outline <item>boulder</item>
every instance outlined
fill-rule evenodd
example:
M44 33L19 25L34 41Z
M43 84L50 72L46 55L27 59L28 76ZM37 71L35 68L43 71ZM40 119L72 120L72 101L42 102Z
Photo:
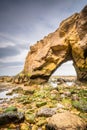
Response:
M77 79L81 81L86 81L87 79L87 6L85 6L81 12L73 14L73 15L61 22L59 27L55 32L51 33L47 36L43 38L43 39L39 41L34 45L30 47L30 50L26 58L24 68L22 73L26 76L27 75L29 75L30 82L33 83L42 83L46 82L55 70L62 64L67 61L72 60L77 74Z
M24 114L20 112L11 112L13 111L5 113L0 114L0 125L4 125L10 123L18 123L23 121L24 119Z
M56 114L49 118L48 123L46 126L46 130L79 130L77 129L82 130L86 130L86 124L81 118L76 115L73 114L69 112L62 112L64 113L60 113Z

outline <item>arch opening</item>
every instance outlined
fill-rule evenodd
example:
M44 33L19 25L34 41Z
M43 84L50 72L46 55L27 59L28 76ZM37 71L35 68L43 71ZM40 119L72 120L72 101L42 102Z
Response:
M68 61L64 63L59 67L57 68L51 76L77 76L75 69L73 65L73 61Z

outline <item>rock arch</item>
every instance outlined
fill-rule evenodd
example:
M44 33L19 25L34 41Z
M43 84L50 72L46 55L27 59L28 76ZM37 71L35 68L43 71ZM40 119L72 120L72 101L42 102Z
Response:
M59 67L55 70L55 72L50 76L61 76L59 77L64 76L75 76L76 78L76 73L75 69L73 65L73 61L71 60L69 61L68 61L64 63Z
M27 56L26 59L23 72L25 75L29 75L30 76L30 80L32 83L32 81L41 83L46 82L55 70L62 64L67 61L72 60L73 60L74 65L77 75L78 80L84 81L82 80L87 80L87 6L85 6L83 10L79 13L76 13L70 17L66 19L61 23L59 27L55 32L51 33L47 36L42 39L43 40L38 41L35 45L30 47L30 51Z

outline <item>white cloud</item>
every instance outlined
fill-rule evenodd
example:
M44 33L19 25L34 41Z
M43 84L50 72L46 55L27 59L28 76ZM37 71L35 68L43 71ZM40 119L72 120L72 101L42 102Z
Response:
M9 46L14 46L14 43L13 43L9 41L7 42L0 42L0 48L5 48Z

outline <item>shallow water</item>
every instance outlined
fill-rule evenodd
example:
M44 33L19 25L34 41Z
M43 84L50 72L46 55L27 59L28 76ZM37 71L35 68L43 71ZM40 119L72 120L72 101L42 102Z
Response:
M72 86L73 84L72 80L71 82L67 82L65 83L69 86Z
M57 82L50 82L50 85L54 88L56 88L58 84Z
M55 82L51 81L50 84L53 88L56 88L58 86L59 82ZM65 85L72 86L74 82L70 81L69 83L68 81L64 83L67 84Z
M18 94L7 95L7 92L8 94L11 90L10 89L6 90L4 88L4 90L0 92L0 103L2 103L4 101L8 101L13 98L18 96Z

